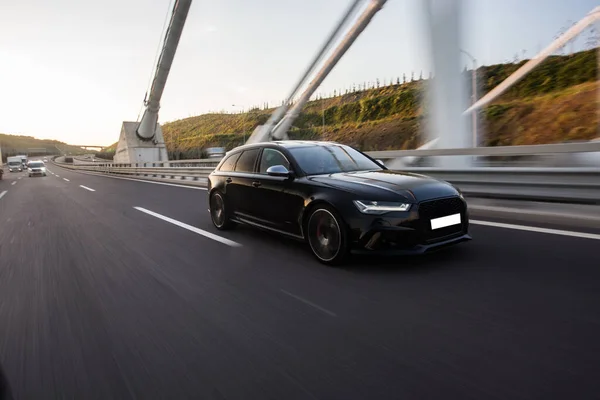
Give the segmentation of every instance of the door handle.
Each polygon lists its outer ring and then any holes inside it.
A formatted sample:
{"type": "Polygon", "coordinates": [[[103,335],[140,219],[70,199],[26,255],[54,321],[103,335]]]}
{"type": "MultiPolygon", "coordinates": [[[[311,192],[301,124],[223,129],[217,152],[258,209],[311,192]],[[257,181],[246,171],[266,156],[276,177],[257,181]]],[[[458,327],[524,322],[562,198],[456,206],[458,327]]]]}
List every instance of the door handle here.
{"type": "Polygon", "coordinates": [[[226,181],[226,183],[231,183],[232,182],[232,178],[227,178],[226,181]]]}
{"type": "Polygon", "coordinates": [[[253,181],[255,182],[252,182],[252,186],[257,187],[261,186],[261,182],[257,181],[253,181]]]}

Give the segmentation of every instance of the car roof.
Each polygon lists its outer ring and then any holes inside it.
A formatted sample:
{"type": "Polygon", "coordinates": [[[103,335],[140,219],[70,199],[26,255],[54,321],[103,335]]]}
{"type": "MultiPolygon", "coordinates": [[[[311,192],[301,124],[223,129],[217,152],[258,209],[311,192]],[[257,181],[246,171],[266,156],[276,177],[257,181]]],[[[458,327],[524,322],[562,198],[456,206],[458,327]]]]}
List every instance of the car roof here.
{"type": "Polygon", "coordinates": [[[284,141],[277,141],[271,142],[277,145],[288,148],[299,147],[324,146],[343,145],[337,142],[327,141],[316,141],[294,140],[286,140],[284,141]]]}
{"type": "Polygon", "coordinates": [[[314,146],[321,146],[344,145],[336,142],[328,141],[319,141],[297,140],[277,140],[279,141],[262,142],[244,145],[234,148],[229,152],[244,150],[256,147],[263,147],[267,145],[284,147],[285,148],[311,147],[314,146]]]}

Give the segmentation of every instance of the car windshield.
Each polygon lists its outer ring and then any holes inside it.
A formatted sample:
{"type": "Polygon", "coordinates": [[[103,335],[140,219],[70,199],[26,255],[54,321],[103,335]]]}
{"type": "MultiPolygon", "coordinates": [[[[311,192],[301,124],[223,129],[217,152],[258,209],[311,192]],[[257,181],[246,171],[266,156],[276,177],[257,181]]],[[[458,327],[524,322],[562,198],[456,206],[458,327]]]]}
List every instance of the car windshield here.
{"type": "Polygon", "coordinates": [[[8,164],[12,166],[19,165],[21,165],[21,162],[15,161],[10,161],[8,164]]]}
{"type": "Polygon", "coordinates": [[[338,145],[318,145],[313,146],[290,148],[289,150],[303,171],[308,175],[329,174],[343,172],[348,172],[382,170],[382,167],[361,153],[348,146],[338,145]]]}
{"type": "Polygon", "coordinates": [[[34,162],[30,163],[29,162],[29,166],[32,168],[36,168],[44,166],[42,162],[38,162],[32,163],[34,162]]]}

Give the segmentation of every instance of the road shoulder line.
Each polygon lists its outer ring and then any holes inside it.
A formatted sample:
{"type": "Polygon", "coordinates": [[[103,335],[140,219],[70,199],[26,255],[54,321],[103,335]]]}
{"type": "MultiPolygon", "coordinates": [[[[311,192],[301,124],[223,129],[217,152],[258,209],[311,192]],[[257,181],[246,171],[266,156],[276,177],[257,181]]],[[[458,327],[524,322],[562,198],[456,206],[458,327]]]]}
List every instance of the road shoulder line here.
{"type": "Polygon", "coordinates": [[[470,220],[469,223],[474,225],[478,225],[501,228],[525,231],[558,235],[589,239],[596,240],[600,240],[600,234],[596,234],[563,230],[545,228],[529,226],[495,222],[478,220],[470,220]]]}

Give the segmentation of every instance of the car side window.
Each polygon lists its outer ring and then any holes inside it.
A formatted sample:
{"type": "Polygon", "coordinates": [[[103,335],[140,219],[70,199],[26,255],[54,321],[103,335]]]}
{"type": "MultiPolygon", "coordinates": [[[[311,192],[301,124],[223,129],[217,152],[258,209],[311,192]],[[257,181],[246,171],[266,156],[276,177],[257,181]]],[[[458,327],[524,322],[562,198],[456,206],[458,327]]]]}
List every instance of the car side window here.
{"type": "Polygon", "coordinates": [[[262,154],[260,164],[259,173],[265,174],[268,168],[272,166],[278,165],[282,165],[289,170],[290,168],[290,164],[286,157],[279,151],[274,149],[269,148],[265,148],[262,154]]]}
{"type": "Polygon", "coordinates": [[[254,168],[257,160],[260,149],[256,148],[257,149],[252,149],[244,151],[239,158],[236,164],[235,168],[235,172],[243,172],[250,173],[254,172],[254,168]]]}
{"type": "Polygon", "coordinates": [[[227,157],[219,169],[219,171],[225,172],[229,172],[234,171],[234,169],[236,162],[240,156],[241,153],[236,153],[227,157]]]}

